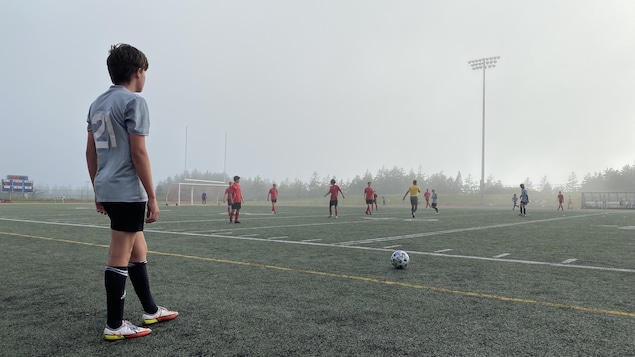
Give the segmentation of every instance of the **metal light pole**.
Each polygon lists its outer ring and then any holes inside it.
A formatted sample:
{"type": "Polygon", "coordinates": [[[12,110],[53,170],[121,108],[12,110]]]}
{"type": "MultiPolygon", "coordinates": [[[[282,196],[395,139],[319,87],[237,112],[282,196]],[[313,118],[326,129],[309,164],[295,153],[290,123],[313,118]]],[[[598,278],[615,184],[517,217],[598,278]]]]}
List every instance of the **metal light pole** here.
{"type": "Polygon", "coordinates": [[[485,157],[485,72],[487,68],[491,68],[495,67],[497,62],[501,58],[497,56],[498,57],[491,57],[468,61],[468,64],[471,65],[473,70],[483,70],[483,94],[482,117],[482,155],[480,189],[480,195],[481,205],[484,205],[484,197],[485,179],[484,175],[485,157]]]}

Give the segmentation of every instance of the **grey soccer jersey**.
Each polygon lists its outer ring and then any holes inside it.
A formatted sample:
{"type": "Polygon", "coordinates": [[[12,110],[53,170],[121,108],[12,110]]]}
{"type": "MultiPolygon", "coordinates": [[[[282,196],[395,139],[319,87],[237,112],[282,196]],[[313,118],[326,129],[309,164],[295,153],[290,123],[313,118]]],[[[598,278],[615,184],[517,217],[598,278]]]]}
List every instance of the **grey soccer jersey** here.
{"type": "Polygon", "coordinates": [[[530,202],[529,201],[528,198],[528,193],[526,189],[524,187],[522,190],[521,188],[521,193],[520,198],[521,202],[526,203],[530,202]]]}
{"type": "Polygon", "coordinates": [[[147,104],[143,98],[123,87],[115,85],[111,87],[91,104],[87,119],[87,130],[93,132],[98,160],[98,167],[94,184],[97,202],[147,202],[147,194],[141,183],[131,158],[130,138],[128,134],[148,135],[150,122],[147,104]]]}

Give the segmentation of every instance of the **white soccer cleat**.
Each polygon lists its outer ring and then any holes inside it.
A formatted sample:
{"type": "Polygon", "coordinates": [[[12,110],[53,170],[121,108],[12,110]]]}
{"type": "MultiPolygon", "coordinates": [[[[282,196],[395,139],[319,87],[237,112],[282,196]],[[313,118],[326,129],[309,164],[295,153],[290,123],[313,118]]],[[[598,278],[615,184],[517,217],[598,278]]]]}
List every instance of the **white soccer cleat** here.
{"type": "Polygon", "coordinates": [[[143,323],[145,325],[149,325],[160,322],[167,321],[174,319],[180,314],[176,311],[172,311],[160,306],[158,306],[157,312],[153,314],[144,313],[142,317],[143,323]]]}
{"type": "Polygon", "coordinates": [[[105,327],[104,332],[104,340],[109,341],[114,341],[131,338],[136,338],[145,336],[151,333],[151,329],[134,325],[127,320],[123,320],[121,325],[118,329],[113,329],[108,326],[105,327]]]}

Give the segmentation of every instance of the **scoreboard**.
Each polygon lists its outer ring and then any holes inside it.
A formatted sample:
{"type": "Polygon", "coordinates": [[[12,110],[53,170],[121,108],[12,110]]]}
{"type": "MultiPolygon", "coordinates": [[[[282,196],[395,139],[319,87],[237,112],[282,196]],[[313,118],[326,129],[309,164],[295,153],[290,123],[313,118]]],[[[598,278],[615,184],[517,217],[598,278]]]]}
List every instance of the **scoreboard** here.
{"type": "Polygon", "coordinates": [[[33,181],[29,180],[28,176],[18,175],[7,175],[6,179],[2,179],[1,188],[1,192],[10,192],[33,193],[34,191],[34,186],[33,181]]]}

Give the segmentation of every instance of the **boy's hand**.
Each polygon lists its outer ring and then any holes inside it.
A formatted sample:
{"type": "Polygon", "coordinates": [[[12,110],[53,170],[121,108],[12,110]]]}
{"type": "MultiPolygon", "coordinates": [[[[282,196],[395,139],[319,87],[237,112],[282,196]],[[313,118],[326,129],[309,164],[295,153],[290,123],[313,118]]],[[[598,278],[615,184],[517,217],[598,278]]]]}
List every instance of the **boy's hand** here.
{"type": "Polygon", "coordinates": [[[106,215],[107,215],[107,213],[103,206],[100,202],[95,202],[96,207],[96,211],[101,214],[106,215]]]}
{"type": "Polygon", "coordinates": [[[159,208],[156,198],[150,198],[147,203],[147,209],[145,223],[152,223],[158,220],[160,211],[159,208]]]}

